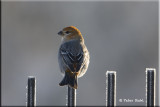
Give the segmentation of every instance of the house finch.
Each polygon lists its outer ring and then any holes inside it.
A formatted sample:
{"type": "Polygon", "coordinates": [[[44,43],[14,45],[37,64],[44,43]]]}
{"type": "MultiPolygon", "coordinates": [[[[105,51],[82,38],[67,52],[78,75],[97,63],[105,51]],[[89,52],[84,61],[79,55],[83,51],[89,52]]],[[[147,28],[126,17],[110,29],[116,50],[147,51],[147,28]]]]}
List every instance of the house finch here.
{"type": "Polygon", "coordinates": [[[59,84],[61,86],[68,85],[73,88],[76,89],[77,89],[77,78],[82,77],[86,72],[89,64],[89,60],[90,58],[89,53],[84,43],[84,40],[81,33],[77,28],[73,26],[68,26],[70,27],[65,27],[63,30],[58,33],[58,35],[62,36],[61,46],[60,46],[58,55],[58,59],[61,73],[64,74],[64,78],[63,79],[59,84]]]}

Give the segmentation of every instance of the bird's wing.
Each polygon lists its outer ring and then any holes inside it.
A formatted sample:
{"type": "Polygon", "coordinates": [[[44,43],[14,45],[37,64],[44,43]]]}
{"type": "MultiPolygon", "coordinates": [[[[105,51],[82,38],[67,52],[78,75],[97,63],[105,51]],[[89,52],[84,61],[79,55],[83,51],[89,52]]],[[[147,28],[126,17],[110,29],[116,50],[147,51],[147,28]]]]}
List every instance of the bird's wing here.
{"type": "Polygon", "coordinates": [[[62,58],[62,59],[67,67],[73,72],[78,72],[82,66],[82,65],[84,61],[84,53],[81,45],[77,46],[72,44],[72,45],[69,46],[69,44],[64,44],[66,45],[62,45],[60,49],[60,54],[62,58]]]}

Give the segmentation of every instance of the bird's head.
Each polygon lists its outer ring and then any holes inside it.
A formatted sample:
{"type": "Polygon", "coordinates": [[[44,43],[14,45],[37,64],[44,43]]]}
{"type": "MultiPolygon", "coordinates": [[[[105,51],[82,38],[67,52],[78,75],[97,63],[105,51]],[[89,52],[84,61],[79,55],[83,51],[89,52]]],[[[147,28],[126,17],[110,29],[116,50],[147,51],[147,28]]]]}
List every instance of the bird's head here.
{"type": "Polygon", "coordinates": [[[59,32],[58,31],[58,35],[62,36],[62,40],[64,41],[75,40],[73,39],[83,41],[83,38],[80,31],[75,27],[74,26],[70,26],[68,27],[62,28],[64,29],[59,32]]]}

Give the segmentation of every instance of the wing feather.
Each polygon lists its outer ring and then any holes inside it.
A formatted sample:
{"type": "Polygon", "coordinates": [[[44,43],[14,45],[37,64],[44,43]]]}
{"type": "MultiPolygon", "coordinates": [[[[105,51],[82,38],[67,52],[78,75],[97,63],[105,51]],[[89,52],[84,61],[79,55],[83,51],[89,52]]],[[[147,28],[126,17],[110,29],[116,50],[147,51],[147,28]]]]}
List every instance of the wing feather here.
{"type": "Polygon", "coordinates": [[[78,46],[71,44],[72,45],[68,46],[70,44],[64,44],[66,45],[62,45],[60,49],[60,54],[65,65],[73,72],[78,72],[81,68],[84,62],[84,53],[81,45],[79,43],[79,46],[78,46]],[[71,47],[69,48],[67,47],[71,47]]]}

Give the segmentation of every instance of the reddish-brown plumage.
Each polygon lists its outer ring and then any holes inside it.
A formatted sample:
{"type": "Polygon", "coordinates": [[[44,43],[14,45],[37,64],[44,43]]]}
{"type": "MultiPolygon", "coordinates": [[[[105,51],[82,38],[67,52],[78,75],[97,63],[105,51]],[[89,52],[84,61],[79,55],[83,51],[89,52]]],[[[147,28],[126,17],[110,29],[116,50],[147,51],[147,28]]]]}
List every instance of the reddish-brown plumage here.
{"type": "Polygon", "coordinates": [[[77,28],[73,26],[68,26],[70,27],[66,27],[62,30],[64,31],[62,32],[69,31],[72,33],[67,36],[63,38],[65,39],[63,40],[67,40],[65,41],[73,39],[78,39],[83,41],[83,38],[81,33],[77,28]]]}

